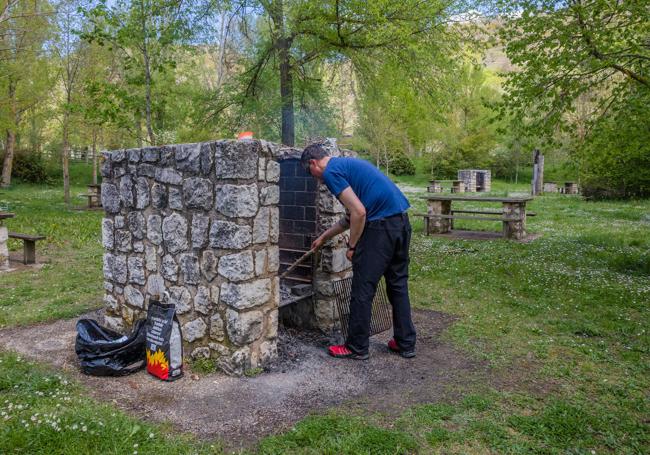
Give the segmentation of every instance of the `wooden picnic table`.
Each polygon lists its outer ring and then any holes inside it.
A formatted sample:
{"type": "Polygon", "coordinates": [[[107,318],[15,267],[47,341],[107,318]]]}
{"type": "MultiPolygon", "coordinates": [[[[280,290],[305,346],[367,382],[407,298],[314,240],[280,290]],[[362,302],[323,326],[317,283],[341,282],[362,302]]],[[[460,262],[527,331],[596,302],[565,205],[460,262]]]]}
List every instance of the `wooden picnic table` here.
{"type": "Polygon", "coordinates": [[[453,195],[432,195],[427,197],[428,212],[425,217],[425,228],[427,235],[437,233],[448,233],[452,228],[454,219],[460,219],[502,221],[504,238],[520,240],[526,238],[526,203],[533,200],[533,196],[521,197],[488,197],[453,195]],[[462,210],[452,210],[452,203],[457,201],[492,203],[496,202],[502,204],[502,212],[462,210]],[[492,215],[500,215],[498,218],[492,215]]]}

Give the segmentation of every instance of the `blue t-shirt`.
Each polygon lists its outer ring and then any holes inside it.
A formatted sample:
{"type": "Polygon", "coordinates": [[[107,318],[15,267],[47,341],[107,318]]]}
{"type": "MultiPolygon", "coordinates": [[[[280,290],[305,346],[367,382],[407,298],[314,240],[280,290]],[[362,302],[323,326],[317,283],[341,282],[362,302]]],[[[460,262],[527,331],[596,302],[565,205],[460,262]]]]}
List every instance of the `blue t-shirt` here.
{"type": "Polygon", "coordinates": [[[332,157],[328,162],[322,178],[329,190],[338,198],[347,187],[351,187],[366,209],[366,220],[371,221],[402,213],[408,209],[410,205],[407,199],[395,184],[372,164],[364,160],[353,158],[332,157]]]}

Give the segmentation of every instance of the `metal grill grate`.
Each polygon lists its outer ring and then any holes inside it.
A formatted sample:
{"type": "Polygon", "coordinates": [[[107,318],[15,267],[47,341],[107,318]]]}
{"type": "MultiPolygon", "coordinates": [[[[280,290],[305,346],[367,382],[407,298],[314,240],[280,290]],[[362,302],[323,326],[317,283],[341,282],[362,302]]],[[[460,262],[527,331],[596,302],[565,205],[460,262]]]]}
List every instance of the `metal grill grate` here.
{"type": "MultiPolygon", "coordinates": [[[[384,280],[382,279],[378,285],[376,293],[373,300],[370,330],[370,336],[389,330],[392,326],[392,309],[389,301],[387,297],[384,280]]],[[[333,282],[341,329],[344,337],[347,338],[348,334],[348,324],[350,309],[351,291],[352,277],[333,282]]]]}

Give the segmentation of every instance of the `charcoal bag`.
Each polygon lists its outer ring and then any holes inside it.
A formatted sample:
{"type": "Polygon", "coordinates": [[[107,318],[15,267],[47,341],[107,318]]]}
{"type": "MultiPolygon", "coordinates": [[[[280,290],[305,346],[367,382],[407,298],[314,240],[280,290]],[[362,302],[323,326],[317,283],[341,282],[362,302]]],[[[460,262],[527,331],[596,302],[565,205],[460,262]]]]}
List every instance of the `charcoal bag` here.
{"type": "Polygon", "coordinates": [[[172,381],[182,377],[182,363],[183,355],[182,338],[179,321],[173,304],[165,304],[152,300],[149,304],[146,325],[146,355],[147,371],[154,376],[162,380],[172,381]]]}
{"type": "Polygon", "coordinates": [[[97,321],[90,319],[81,319],[76,323],[77,335],[75,345],[75,350],[80,362],[81,369],[85,374],[97,376],[123,376],[137,371],[145,367],[145,319],[136,321],[130,335],[124,335],[100,325],[97,321]]]}

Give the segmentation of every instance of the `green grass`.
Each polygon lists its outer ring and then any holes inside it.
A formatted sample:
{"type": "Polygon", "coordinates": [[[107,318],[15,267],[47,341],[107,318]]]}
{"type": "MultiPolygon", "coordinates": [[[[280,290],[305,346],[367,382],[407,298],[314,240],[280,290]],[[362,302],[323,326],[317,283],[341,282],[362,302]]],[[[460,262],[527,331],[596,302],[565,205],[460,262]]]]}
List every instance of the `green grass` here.
{"type": "Polygon", "coordinates": [[[286,434],[267,438],[259,445],[259,452],[263,454],[310,453],[317,454],[394,454],[411,453],[417,449],[417,445],[414,439],[405,432],[385,429],[365,423],[362,419],[339,414],[332,414],[323,416],[311,416],[302,421],[286,434]]]}
{"type": "Polygon", "coordinates": [[[199,443],[194,438],[184,435],[172,434],[169,428],[143,422],[127,416],[110,405],[100,404],[88,398],[84,390],[61,375],[39,366],[26,362],[16,355],[0,353],[0,438],[0,453],[57,454],[151,454],[222,453],[221,447],[212,443],[199,443]]]}
{"type": "MultiPolygon", "coordinates": [[[[47,238],[37,243],[37,257],[46,263],[41,270],[30,269],[0,276],[0,327],[32,323],[71,317],[100,306],[103,294],[102,267],[102,250],[100,228],[102,213],[97,211],[66,210],[61,189],[46,186],[20,185],[0,192],[0,210],[14,212],[16,217],[4,221],[10,230],[22,233],[43,235],[47,238]]],[[[83,206],[86,200],[75,196],[85,193],[85,187],[72,187],[73,205],[83,206]]],[[[21,251],[23,242],[10,240],[9,247],[13,251],[21,251]]]]}
{"type": "MultiPolygon", "coordinates": [[[[359,416],[340,411],[308,417],[288,432],[263,440],[257,450],[262,453],[537,453],[546,454],[585,453],[637,454],[649,452],[650,378],[650,201],[586,202],[576,196],[546,195],[535,199],[528,208],[539,215],[528,219],[528,229],[543,236],[529,245],[501,240],[485,242],[439,239],[422,235],[422,220],[414,220],[410,287],[413,306],[458,315],[458,320],[442,335],[472,359],[487,362],[491,373],[483,385],[450,391],[456,399],[412,407],[396,420],[375,415],[359,416]]],[[[18,214],[7,223],[12,230],[49,235],[42,251],[51,262],[40,272],[22,272],[0,276],[0,326],[12,326],[71,316],[101,304],[102,288],[99,213],[65,211],[59,189],[22,186],[0,193],[0,205],[18,214]]],[[[65,438],[48,430],[37,437],[16,422],[32,417],[26,413],[3,430],[0,452],[57,453],[82,453],[96,438],[107,453],[131,453],[134,438],[130,434],[135,425],[161,436],[168,431],[133,420],[102,404],[104,425],[116,414],[111,431],[94,424],[95,435],[78,431],[81,421],[66,413],[67,425],[77,424],[77,431],[67,430],[65,438]],[[104,440],[117,446],[116,450],[102,446],[104,440]]],[[[0,371],[3,390],[14,404],[22,400],[43,415],[57,412],[59,402],[33,395],[47,376],[39,367],[14,361],[5,353],[0,371]]],[[[174,441],[160,437],[160,446],[139,446],[139,453],[191,453],[210,449],[192,440],[177,447],[174,441]]],[[[528,185],[514,185],[493,181],[493,195],[528,191],[528,185]]],[[[455,227],[499,231],[499,223],[462,221],[455,227]]],[[[416,212],[426,207],[421,193],[408,193],[416,212]]],[[[399,180],[412,187],[424,187],[428,178],[421,176],[399,180]]],[[[77,386],[69,385],[71,392],[81,400],[85,393],[77,386]]],[[[487,208],[473,202],[458,206],[487,208]]]]}

